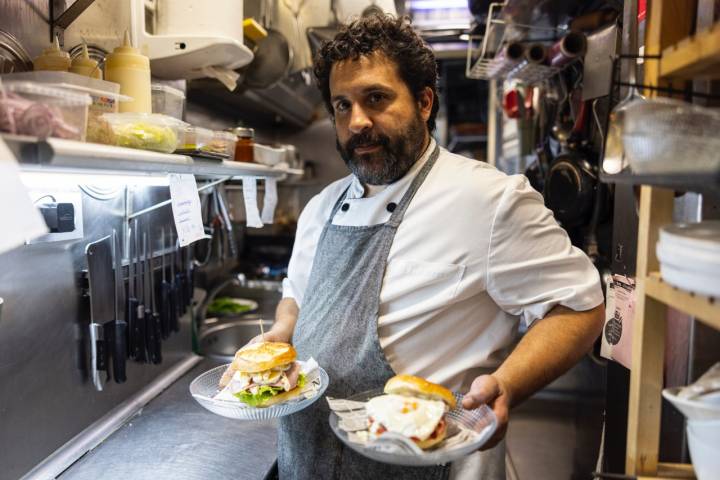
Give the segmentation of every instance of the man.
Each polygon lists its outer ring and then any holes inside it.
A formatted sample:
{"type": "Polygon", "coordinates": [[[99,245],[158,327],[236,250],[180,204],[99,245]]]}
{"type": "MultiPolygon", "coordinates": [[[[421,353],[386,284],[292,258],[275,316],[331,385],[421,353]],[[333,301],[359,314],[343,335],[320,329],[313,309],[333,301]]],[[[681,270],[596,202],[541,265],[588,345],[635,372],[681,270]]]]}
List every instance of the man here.
{"type": "MultiPolygon", "coordinates": [[[[395,373],[415,374],[458,390],[470,372],[481,367],[492,374],[475,377],[462,405],[472,409],[486,402],[495,412],[501,425],[487,448],[500,443],[504,435],[510,409],[568,369],[591,347],[602,326],[603,300],[598,274],[583,253],[576,249],[523,176],[508,176],[483,163],[448,153],[431,138],[438,106],[435,56],[405,20],[378,15],[362,18],[343,28],[319,53],[314,72],[336,129],[338,151],[353,174],[330,185],[310,201],[300,217],[294,249],[275,323],[266,339],[293,342],[300,358],[314,357],[331,375],[327,395],[342,398],[381,386],[395,373]],[[509,356],[505,356],[521,319],[530,329],[509,356]]],[[[409,468],[380,464],[342,447],[329,428],[327,404],[318,401],[310,408],[281,420],[278,449],[280,478],[366,478],[411,479],[448,478],[449,467],[409,468]]],[[[484,456],[481,473],[472,478],[504,478],[504,450],[501,445],[484,456]]]]}

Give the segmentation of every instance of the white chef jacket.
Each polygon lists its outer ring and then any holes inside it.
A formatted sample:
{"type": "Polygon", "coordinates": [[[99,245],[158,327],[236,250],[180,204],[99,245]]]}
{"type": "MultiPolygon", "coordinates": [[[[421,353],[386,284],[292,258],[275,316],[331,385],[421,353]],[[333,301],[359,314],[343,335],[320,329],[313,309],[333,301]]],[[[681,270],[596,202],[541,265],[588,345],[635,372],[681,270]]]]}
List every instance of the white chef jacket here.
{"type": "MultiPolygon", "coordinates": [[[[578,311],[591,309],[604,302],[598,272],[583,252],[572,246],[567,235],[544,205],[542,197],[521,174],[508,176],[488,164],[453,154],[442,148],[436,163],[411,202],[399,227],[390,250],[380,296],[378,327],[379,342],[394,372],[420,376],[454,389],[460,388],[467,371],[479,368],[491,369],[499,365],[516,336],[520,319],[528,326],[559,304],[578,311]]],[[[336,225],[364,226],[388,222],[390,217],[389,204],[398,203],[436,145],[432,140],[425,153],[404,177],[370,197],[364,197],[364,187],[353,174],[338,180],[311,199],[300,216],[287,278],[283,282],[283,297],[293,297],[301,309],[320,235],[335,203],[349,185],[346,210],[340,209],[333,220],[336,225]]]]}

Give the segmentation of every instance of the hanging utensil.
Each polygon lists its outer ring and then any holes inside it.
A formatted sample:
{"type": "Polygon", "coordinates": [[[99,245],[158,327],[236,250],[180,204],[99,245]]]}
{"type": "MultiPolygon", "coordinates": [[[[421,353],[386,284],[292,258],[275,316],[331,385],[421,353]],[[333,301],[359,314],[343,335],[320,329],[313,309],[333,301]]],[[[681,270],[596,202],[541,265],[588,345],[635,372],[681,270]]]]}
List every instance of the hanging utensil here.
{"type": "Polygon", "coordinates": [[[127,323],[123,314],[121,314],[121,307],[125,305],[125,289],[122,262],[121,247],[117,232],[113,229],[113,245],[115,292],[115,300],[114,307],[115,319],[113,337],[113,372],[116,383],[122,383],[126,381],[127,334],[127,323]]]}
{"type": "Polygon", "coordinates": [[[104,332],[104,323],[113,322],[113,307],[110,301],[114,299],[112,270],[113,266],[112,255],[112,243],[111,236],[107,236],[97,241],[88,244],[86,248],[86,254],[88,265],[88,276],[89,284],[91,321],[89,325],[89,332],[91,356],[91,378],[96,390],[102,391],[105,380],[101,374],[102,370],[108,372],[107,363],[107,349],[104,332]]]}

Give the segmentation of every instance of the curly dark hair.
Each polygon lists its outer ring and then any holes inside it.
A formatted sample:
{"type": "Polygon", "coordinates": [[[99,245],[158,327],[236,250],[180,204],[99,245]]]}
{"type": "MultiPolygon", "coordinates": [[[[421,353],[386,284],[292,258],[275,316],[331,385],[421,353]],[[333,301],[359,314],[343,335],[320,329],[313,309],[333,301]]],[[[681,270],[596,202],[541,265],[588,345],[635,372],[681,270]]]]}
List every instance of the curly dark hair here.
{"type": "Polygon", "coordinates": [[[428,132],[433,132],[435,128],[435,120],[439,107],[437,89],[438,76],[436,60],[432,51],[416,32],[412,29],[409,18],[405,16],[397,18],[387,14],[372,14],[342,26],[332,41],[325,42],[316,56],[314,63],[314,73],[328,112],[333,115],[330,90],[330,74],[334,64],[349,59],[354,59],[380,51],[396,64],[401,77],[415,98],[419,99],[425,87],[430,87],[433,93],[433,104],[430,116],[427,121],[428,132]]]}

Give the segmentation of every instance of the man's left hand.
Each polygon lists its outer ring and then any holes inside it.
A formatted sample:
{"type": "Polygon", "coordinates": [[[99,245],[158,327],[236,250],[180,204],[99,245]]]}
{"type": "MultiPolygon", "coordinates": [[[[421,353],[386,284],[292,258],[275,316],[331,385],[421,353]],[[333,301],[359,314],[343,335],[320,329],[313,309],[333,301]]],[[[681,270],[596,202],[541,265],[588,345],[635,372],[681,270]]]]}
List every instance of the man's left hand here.
{"type": "Polygon", "coordinates": [[[494,434],[483,446],[480,450],[486,450],[495,446],[504,438],[507,428],[507,424],[509,416],[509,409],[511,404],[510,393],[501,380],[492,375],[483,375],[476,378],[473,382],[469,391],[464,397],[462,403],[463,408],[468,409],[478,408],[481,404],[487,404],[494,412],[497,418],[498,423],[498,427],[494,434]]]}

